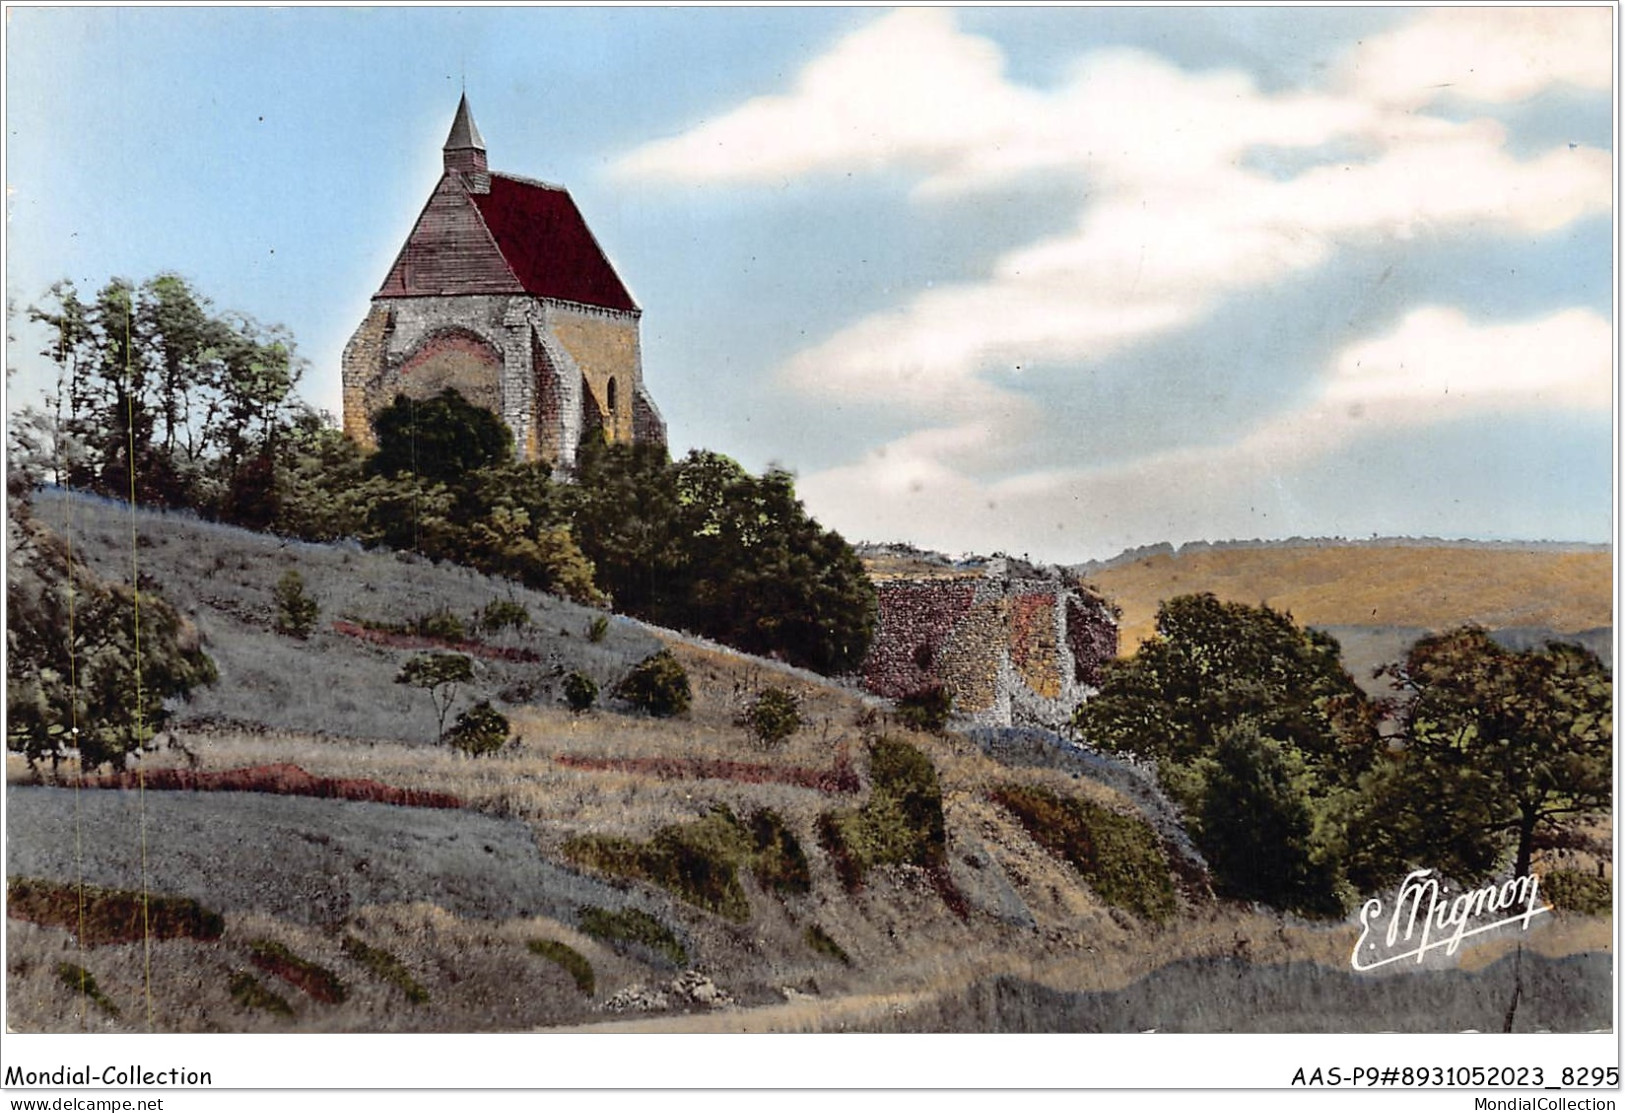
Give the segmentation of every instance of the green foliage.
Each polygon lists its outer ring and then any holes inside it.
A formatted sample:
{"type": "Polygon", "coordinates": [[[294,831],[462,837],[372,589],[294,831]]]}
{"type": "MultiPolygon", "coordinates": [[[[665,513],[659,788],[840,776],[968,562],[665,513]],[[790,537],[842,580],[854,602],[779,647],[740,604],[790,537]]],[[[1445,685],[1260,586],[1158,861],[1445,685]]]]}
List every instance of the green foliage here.
{"type": "Polygon", "coordinates": [[[1188,829],[1211,865],[1217,890],[1240,898],[1259,900],[1311,914],[1335,914],[1353,894],[1345,879],[1346,862],[1359,855],[1359,841],[1375,829],[1354,820],[1361,792],[1383,765],[1374,709],[1340,663],[1338,644],[1329,635],[1299,628],[1290,617],[1269,608],[1222,602],[1208,594],[1173,598],[1159,607],[1156,633],[1133,657],[1107,663],[1100,693],[1079,709],[1073,722],[1085,740],[1104,749],[1155,759],[1161,784],[1184,811],[1188,829]]]}
{"type": "Polygon", "coordinates": [[[592,707],[598,698],[598,686],[591,678],[579,672],[573,671],[563,679],[563,695],[570,710],[577,715],[584,713],[592,707]]]}
{"type": "Polygon", "coordinates": [[[315,627],[320,608],[318,602],[306,593],[303,580],[297,570],[289,569],[279,579],[273,592],[277,613],[275,628],[277,632],[305,640],[315,627]]]}
{"type": "Polygon", "coordinates": [[[1303,755],[1290,745],[1261,735],[1254,724],[1245,720],[1222,734],[1216,757],[1206,774],[1207,787],[1193,835],[1208,861],[1222,896],[1260,902],[1309,915],[1338,916],[1355,896],[1341,877],[1337,840],[1315,799],[1312,773],[1303,755]]]}
{"type": "Polygon", "coordinates": [[[597,615],[591,621],[588,628],[588,640],[593,644],[599,644],[603,642],[609,630],[609,618],[605,615],[597,615]]]}
{"type": "Polygon", "coordinates": [[[847,887],[858,887],[871,867],[888,864],[911,864],[931,869],[941,867],[945,852],[946,838],[940,786],[930,758],[910,744],[882,736],[868,743],[871,789],[869,800],[857,810],[825,814],[820,821],[820,835],[847,887]]]}
{"type": "Polygon", "coordinates": [[[284,945],[274,940],[258,939],[250,942],[251,961],[257,966],[289,983],[316,1000],[328,1004],[342,1003],[348,994],[346,988],[336,974],[322,966],[301,958],[284,945]]]}
{"type": "Polygon", "coordinates": [[[138,286],[126,279],[113,278],[87,303],[71,282],[58,282],[27,314],[50,338],[41,354],[59,368],[59,386],[44,422],[56,482],[150,505],[193,507],[212,515],[232,509],[243,523],[263,528],[276,514],[273,461],[294,411],[293,390],[304,368],[285,329],[263,327],[242,314],[220,313],[180,275],[163,272],[138,286]]]}
{"type": "Polygon", "coordinates": [[[556,964],[570,974],[582,994],[589,997],[593,996],[595,985],[594,972],[589,961],[573,948],[561,942],[549,939],[533,939],[527,942],[527,948],[532,952],[556,964]]]}
{"type": "Polygon", "coordinates": [[[1466,884],[1488,876],[1510,852],[1515,876],[1527,875],[1538,840],[1606,812],[1612,804],[1612,679],[1597,657],[1581,646],[1559,643],[1521,652],[1502,649],[1481,628],[1469,626],[1420,639],[1403,661],[1384,670],[1407,699],[1397,707],[1404,753],[1378,782],[1366,818],[1369,825],[1395,831],[1389,852],[1393,870],[1404,873],[1404,863],[1425,861],[1466,884]]]}
{"type": "Polygon", "coordinates": [[[658,920],[641,910],[629,908],[616,912],[593,906],[585,906],[579,912],[579,927],[583,933],[621,949],[628,944],[649,949],[676,967],[687,967],[689,959],[687,952],[680,941],[658,920]]]}
{"type": "Polygon", "coordinates": [[[800,701],[794,694],[783,689],[770,686],[761,691],[739,715],[736,724],[746,728],[762,747],[775,747],[785,742],[802,727],[803,723],[800,713],[800,701]]]}
{"type": "Polygon", "coordinates": [[[906,694],[896,701],[896,714],[904,724],[916,730],[929,733],[941,733],[946,727],[952,712],[952,694],[941,684],[933,683],[906,694]]]}
{"type": "Polygon", "coordinates": [[[613,875],[649,881],[671,891],[685,901],[741,923],[749,919],[749,903],[737,877],[740,870],[749,868],[763,888],[783,894],[809,892],[811,880],[806,859],[796,839],[776,813],[766,809],[757,812],[743,825],[727,807],[717,806],[707,816],[689,823],[662,827],[646,843],[615,836],[581,836],[565,842],[564,853],[573,860],[613,875]]]}
{"type": "Polygon", "coordinates": [[[1557,869],[1544,874],[1540,880],[1540,891],[1551,906],[1583,915],[1598,916],[1611,914],[1613,908],[1611,879],[1569,869],[1557,869]]]}
{"type": "Polygon", "coordinates": [[[30,519],[15,524],[20,537],[7,579],[6,681],[8,750],[21,753],[32,767],[47,759],[54,766],[75,749],[86,772],[107,764],[121,771],[165,726],[173,714],[171,701],[187,699],[194,689],[216,681],[216,667],[202,649],[198,632],[147,582],[139,590],[102,580],[71,557],[65,542],[30,519]]]}
{"type": "Polygon", "coordinates": [[[115,1018],[119,1017],[120,1011],[112,1001],[103,993],[92,974],[83,967],[67,962],[59,962],[54,969],[58,980],[76,994],[98,1006],[109,1016],[115,1018]]]}
{"type": "Polygon", "coordinates": [[[71,931],[85,947],[164,939],[187,938],[209,941],[219,939],[225,927],[221,916],[190,899],[25,878],[11,878],[7,884],[6,914],[11,917],[71,931]]]}
{"type": "Polygon", "coordinates": [[[593,446],[584,449],[578,471],[574,525],[580,545],[597,569],[598,582],[624,611],[666,626],[689,629],[735,647],[827,673],[851,671],[863,660],[873,633],[876,610],[874,591],[850,545],[809,517],[795,495],[793,477],[776,469],[756,478],[719,453],[695,452],[673,464],[657,446],[593,446]]]}
{"type": "Polygon", "coordinates": [[[410,632],[422,637],[455,643],[467,641],[467,632],[462,619],[448,608],[442,607],[412,619],[409,624],[410,632]]]}
{"type": "Polygon", "coordinates": [[[1177,907],[1169,864],[1153,829],[1142,820],[1117,813],[1081,798],[1064,797],[1040,787],[1006,783],[992,793],[992,799],[1015,815],[1036,842],[1072,865],[1102,900],[1158,924],[1171,919],[1177,907]]]}
{"type": "Polygon", "coordinates": [[[473,681],[472,661],[467,655],[453,653],[432,653],[412,656],[402,667],[395,678],[395,682],[421,688],[428,693],[437,714],[437,744],[445,739],[445,718],[455,697],[458,686],[473,681]]]}
{"type": "Polygon", "coordinates": [[[389,951],[372,946],[354,936],[345,935],[341,943],[342,952],[345,956],[363,967],[377,978],[400,989],[412,1005],[426,1004],[430,999],[429,993],[411,974],[404,964],[389,951]]]}
{"type": "Polygon", "coordinates": [[[448,387],[432,399],[417,400],[400,395],[372,418],[379,450],[366,462],[369,474],[391,477],[404,475],[453,484],[470,472],[508,462],[513,456],[512,434],[496,414],[468,402],[455,390],[448,387]]]}
{"type": "Polygon", "coordinates": [[[663,649],[643,660],[614,687],[612,695],[655,717],[671,717],[688,711],[692,696],[688,676],[682,666],[670,652],[663,649]]]}
{"type": "Polygon", "coordinates": [[[477,624],[482,631],[489,634],[499,632],[506,629],[518,629],[529,625],[531,621],[529,611],[523,604],[510,600],[493,600],[478,611],[477,624]]]}
{"type": "Polygon", "coordinates": [[[814,952],[833,959],[847,966],[851,966],[852,962],[848,953],[826,931],[816,924],[810,924],[804,932],[804,941],[814,952]]]}
{"type": "Polygon", "coordinates": [[[509,720],[485,699],[460,714],[444,740],[455,749],[470,756],[488,755],[498,751],[508,742],[510,726],[509,720]]]}
{"type": "Polygon", "coordinates": [[[270,1012],[278,1015],[292,1017],[293,1010],[286,1000],[263,985],[251,974],[246,971],[237,971],[230,977],[229,990],[233,1001],[243,1008],[270,1012]]]}

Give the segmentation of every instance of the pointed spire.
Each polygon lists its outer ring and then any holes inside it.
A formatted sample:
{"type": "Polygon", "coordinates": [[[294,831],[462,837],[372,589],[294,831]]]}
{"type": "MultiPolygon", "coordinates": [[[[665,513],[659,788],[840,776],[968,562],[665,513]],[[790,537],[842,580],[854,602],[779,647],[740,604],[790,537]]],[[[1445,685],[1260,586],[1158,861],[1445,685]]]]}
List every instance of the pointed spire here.
{"type": "Polygon", "coordinates": [[[460,98],[452,126],[443,148],[446,151],[465,149],[485,150],[485,145],[473,118],[465,92],[460,98]]]}
{"type": "Polygon", "coordinates": [[[465,92],[460,98],[452,126],[443,148],[443,163],[446,171],[460,173],[470,193],[485,194],[490,192],[490,182],[485,145],[473,118],[465,92]]]}

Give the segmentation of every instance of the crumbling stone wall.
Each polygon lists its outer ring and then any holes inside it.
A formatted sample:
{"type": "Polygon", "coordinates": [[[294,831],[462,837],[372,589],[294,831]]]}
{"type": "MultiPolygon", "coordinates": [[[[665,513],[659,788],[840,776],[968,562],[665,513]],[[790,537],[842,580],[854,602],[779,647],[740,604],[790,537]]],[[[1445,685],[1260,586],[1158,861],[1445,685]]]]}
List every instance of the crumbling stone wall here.
{"type": "Polygon", "coordinates": [[[1107,601],[1065,572],[1001,558],[986,561],[897,571],[896,560],[868,560],[879,603],[879,626],[861,677],[867,690],[893,699],[941,682],[953,696],[956,712],[984,725],[1064,726],[1078,704],[1096,691],[1105,662],[1116,656],[1118,643],[1116,615],[1107,601]]]}

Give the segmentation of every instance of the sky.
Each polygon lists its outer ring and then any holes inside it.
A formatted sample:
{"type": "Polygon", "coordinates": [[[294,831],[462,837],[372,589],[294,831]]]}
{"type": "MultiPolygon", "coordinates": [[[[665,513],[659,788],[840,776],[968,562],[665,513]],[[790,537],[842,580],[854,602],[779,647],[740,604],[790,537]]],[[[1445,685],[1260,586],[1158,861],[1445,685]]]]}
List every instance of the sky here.
{"type": "Polygon", "coordinates": [[[1608,8],[388,8],[9,8],[6,29],[7,296],[13,312],[8,412],[35,401],[52,376],[25,310],[68,277],[87,295],[111,278],[181,272],[219,307],[291,328],[308,363],[301,394],[337,413],[340,354],[439,176],[441,145],[464,87],[495,169],[565,184],[642,308],[643,369],[678,454],[696,446],[793,471],[810,512],[848,538],[1075,563],[1158,542],[1294,537],[1426,536],[1599,542],[1612,540],[1613,11],[1608,8]]]}

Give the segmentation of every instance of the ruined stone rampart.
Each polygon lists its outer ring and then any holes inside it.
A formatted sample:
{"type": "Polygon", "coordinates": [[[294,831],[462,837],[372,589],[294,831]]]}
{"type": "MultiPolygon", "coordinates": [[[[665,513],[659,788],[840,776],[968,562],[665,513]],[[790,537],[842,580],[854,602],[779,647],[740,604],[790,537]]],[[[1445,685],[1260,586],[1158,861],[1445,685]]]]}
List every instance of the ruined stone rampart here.
{"type": "Polygon", "coordinates": [[[867,690],[894,699],[939,682],[952,694],[956,713],[982,725],[1063,726],[1077,706],[1097,689],[1104,664],[1117,654],[1117,621],[1107,601],[1063,570],[1037,567],[1006,558],[955,565],[931,561],[899,562],[892,553],[878,553],[866,558],[879,601],[879,625],[861,677],[867,690]]]}

